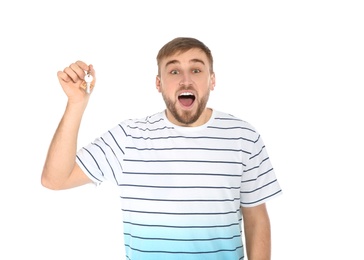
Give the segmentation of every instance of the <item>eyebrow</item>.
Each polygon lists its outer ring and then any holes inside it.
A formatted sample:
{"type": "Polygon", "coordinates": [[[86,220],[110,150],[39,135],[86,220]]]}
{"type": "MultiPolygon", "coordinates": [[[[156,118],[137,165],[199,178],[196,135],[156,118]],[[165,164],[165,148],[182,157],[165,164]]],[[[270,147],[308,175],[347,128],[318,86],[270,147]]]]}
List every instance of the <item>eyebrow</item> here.
{"type": "MultiPolygon", "coordinates": [[[[179,64],[181,63],[177,60],[170,60],[172,61],[168,61],[165,66],[166,67],[167,67],[172,64],[179,64]]],[[[190,63],[202,63],[204,65],[206,64],[200,59],[194,58],[196,59],[192,59],[191,58],[190,63]]]]}

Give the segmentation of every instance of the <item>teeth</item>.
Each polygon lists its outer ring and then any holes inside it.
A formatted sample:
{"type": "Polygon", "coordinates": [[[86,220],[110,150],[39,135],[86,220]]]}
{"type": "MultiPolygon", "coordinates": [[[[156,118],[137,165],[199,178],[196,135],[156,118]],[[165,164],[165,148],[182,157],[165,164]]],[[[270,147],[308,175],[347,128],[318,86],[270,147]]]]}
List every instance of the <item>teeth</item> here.
{"type": "Polygon", "coordinates": [[[180,96],[193,96],[193,94],[189,92],[183,92],[185,93],[181,93],[180,96]]]}

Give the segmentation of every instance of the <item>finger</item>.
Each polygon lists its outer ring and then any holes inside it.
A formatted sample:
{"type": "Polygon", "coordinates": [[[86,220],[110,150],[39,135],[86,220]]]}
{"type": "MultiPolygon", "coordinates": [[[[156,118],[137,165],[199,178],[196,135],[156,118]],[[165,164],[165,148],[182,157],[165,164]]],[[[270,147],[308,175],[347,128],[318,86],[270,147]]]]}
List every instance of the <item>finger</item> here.
{"type": "Polygon", "coordinates": [[[76,65],[80,67],[83,71],[89,71],[89,66],[84,62],[79,60],[75,62],[76,65]]]}
{"type": "MultiPolygon", "coordinates": [[[[73,68],[71,67],[75,67],[72,63],[70,66],[65,68],[63,72],[68,76],[70,80],[71,80],[75,83],[81,79],[77,73],[76,74],[75,70],[80,72],[78,73],[84,73],[81,69],[73,68]]],[[[67,80],[66,82],[68,82],[67,80]]]]}
{"type": "Polygon", "coordinates": [[[57,74],[57,78],[58,76],[59,80],[61,80],[65,82],[69,82],[73,80],[69,77],[69,75],[63,71],[58,71],[57,74]]]}
{"type": "MultiPolygon", "coordinates": [[[[73,70],[74,73],[70,72],[71,73],[71,77],[75,82],[79,79],[83,80],[86,74],[85,72],[84,65],[83,67],[81,63],[81,67],[77,62],[75,63],[73,63],[68,67],[73,70]]],[[[86,64],[87,68],[88,70],[88,66],[86,64]]]]}
{"type": "Polygon", "coordinates": [[[89,65],[89,71],[90,73],[93,77],[93,82],[95,82],[96,78],[95,72],[94,68],[92,64],[89,65]]]}

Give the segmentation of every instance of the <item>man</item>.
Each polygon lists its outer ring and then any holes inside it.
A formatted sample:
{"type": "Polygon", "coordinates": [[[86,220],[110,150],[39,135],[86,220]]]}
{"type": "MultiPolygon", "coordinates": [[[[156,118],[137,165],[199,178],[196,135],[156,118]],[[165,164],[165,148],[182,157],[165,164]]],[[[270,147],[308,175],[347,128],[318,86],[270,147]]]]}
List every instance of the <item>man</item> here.
{"type": "Polygon", "coordinates": [[[123,121],[88,145],[76,151],[77,137],[82,117],[90,96],[84,89],[85,71],[92,75],[91,91],[96,82],[95,71],[92,65],[88,65],[81,61],[77,61],[58,73],[60,83],[68,98],[66,109],[51,143],[42,174],[42,183],[45,187],[56,190],[71,188],[89,183],[100,183],[104,181],[110,181],[119,187],[123,213],[125,249],[127,259],[194,259],[203,260],[244,259],[244,248],[242,234],[245,234],[246,252],[249,260],[270,259],[271,244],[270,223],[265,203],[269,199],[282,193],[261,137],[251,124],[230,115],[207,107],[209,96],[215,85],[215,75],[213,69],[213,58],[210,49],[197,39],[180,37],[172,40],[162,47],[157,56],[158,72],[156,79],[156,88],[162,95],[166,105],[166,110],[141,119],[123,121]]]}

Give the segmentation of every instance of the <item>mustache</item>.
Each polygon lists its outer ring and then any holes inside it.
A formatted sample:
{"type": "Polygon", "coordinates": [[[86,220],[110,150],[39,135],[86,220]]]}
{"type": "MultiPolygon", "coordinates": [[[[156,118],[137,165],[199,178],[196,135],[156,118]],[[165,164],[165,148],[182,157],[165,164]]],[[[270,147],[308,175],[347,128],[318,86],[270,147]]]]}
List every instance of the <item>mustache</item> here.
{"type": "Polygon", "coordinates": [[[195,88],[191,85],[187,86],[184,85],[180,87],[177,91],[177,92],[184,91],[195,91],[196,92],[195,88]]]}

